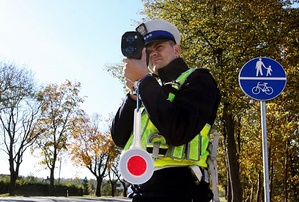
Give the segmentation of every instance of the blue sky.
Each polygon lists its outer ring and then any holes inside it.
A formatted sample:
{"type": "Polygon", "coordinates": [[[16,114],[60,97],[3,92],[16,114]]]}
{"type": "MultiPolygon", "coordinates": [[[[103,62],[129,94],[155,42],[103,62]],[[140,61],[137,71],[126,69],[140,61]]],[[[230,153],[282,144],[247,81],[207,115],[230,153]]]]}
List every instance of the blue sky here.
{"type": "MultiPolygon", "coordinates": [[[[105,117],[110,113],[115,113],[124,96],[124,92],[120,81],[113,77],[104,70],[105,65],[120,64],[123,57],[120,50],[120,40],[121,36],[125,31],[134,30],[136,25],[134,21],[141,21],[142,17],[139,13],[143,7],[141,0],[22,0],[0,0],[0,61],[5,62],[14,63],[20,67],[24,66],[32,71],[40,84],[54,83],[60,84],[68,80],[81,83],[81,96],[87,96],[82,107],[88,114],[97,113],[105,117]]],[[[36,171],[30,168],[31,165],[37,170],[36,163],[24,159],[24,163],[21,166],[21,175],[27,175],[36,171]]],[[[8,173],[8,165],[4,167],[2,165],[7,161],[4,153],[0,151],[0,160],[1,162],[0,173],[8,173]]],[[[62,176],[68,177],[70,176],[74,177],[74,173],[66,172],[64,175],[62,169],[62,176]]],[[[77,174],[80,176],[80,170],[77,174]]]]}

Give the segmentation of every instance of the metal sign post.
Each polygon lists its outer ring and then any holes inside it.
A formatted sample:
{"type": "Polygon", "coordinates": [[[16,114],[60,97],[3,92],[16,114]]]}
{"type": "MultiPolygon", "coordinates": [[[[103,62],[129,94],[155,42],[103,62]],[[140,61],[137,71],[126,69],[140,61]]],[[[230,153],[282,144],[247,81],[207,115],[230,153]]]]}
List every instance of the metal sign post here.
{"type": "Polygon", "coordinates": [[[258,57],[260,58],[255,58],[247,62],[242,68],[239,74],[239,83],[242,90],[246,95],[252,98],[260,101],[261,109],[261,127],[262,131],[263,159],[264,185],[264,196],[265,202],[270,202],[269,174],[268,155],[267,133],[266,120],[266,101],[273,99],[279,95],[284,89],[286,84],[286,74],[282,66],[276,61],[270,58],[264,57],[258,57]]]}
{"type": "Polygon", "coordinates": [[[266,102],[264,101],[260,101],[261,113],[261,125],[262,133],[263,159],[263,164],[264,182],[264,196],[265,202],[270,202],[270,196],[269,179],[269,175],[268,156],[268,146],[267,136],[266,117],[266,102]]]}

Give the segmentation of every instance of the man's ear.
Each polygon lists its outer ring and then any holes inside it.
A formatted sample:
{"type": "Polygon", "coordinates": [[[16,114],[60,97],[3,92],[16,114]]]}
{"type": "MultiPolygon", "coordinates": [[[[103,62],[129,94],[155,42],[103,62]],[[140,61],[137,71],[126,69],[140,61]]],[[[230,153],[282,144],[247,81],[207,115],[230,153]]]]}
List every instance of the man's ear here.
{"type": "Polygon", "coordinates": [[[177,44],[175,44],[174,47],[175,53],[177,57],[179,57],[181,53],[181,47],[177,44]]]}

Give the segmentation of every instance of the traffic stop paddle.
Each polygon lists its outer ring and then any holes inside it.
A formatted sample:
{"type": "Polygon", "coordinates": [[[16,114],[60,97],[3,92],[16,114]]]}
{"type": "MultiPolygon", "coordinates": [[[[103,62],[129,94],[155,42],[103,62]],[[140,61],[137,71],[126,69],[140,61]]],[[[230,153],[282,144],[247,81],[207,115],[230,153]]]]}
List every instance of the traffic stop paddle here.
{"type": "Polygon", "coordinates": [[[141,111],[139,108],[139,98],[137,98],[137,107],[134,112],[134,125],[133,132],[134,138],[132,147],[123,153],[120,158],[120,172],[124,179],[128,182],[132,184],[140,184],[144,183],[150,179],[153,173],[154,169],[154,163],[152,158],[149,153],[142,149],[141,144],[141,111]]]}

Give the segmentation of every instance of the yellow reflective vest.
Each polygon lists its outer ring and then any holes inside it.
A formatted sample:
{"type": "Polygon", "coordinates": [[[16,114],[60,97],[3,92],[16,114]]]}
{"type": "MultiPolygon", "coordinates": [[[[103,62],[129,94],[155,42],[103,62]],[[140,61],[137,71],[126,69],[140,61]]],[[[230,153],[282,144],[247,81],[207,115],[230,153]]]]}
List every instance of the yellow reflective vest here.
{"type": "MultiPolygon", "coordinates": [[[[209,124],[206,124],[199,134],[196,135],[191,141],[184,145],[176,146],[168,145],[164,137],[160,135],[158,130],[150,120],[145,110],[143,110],[141,120],[142,135],[141,140],[141,147],[146,150],[151,154],[154,159],[154,165],[157,169],[165,167],[184,166],[197,165],[203,167],[207,167],[207,159],[209,154],[208,150],[209,142],[209,134],[211,127],[209,124]]],[[[181,74],[174,83],[172,87],[178,90],[184,82],[188,75],[192,73],[194,69],[189,69],[181,74]]],[[[131,136],[125,146],[124,151],[128,150],[132,146],[133,142],[133,133],[131,136]]],[[[169,92],[168,100],[173,101],[175,95],[169,92]]]]}

